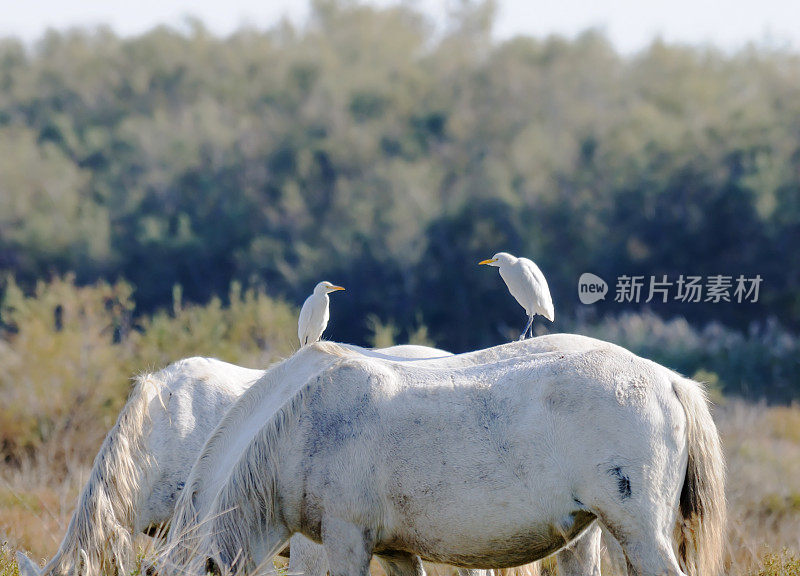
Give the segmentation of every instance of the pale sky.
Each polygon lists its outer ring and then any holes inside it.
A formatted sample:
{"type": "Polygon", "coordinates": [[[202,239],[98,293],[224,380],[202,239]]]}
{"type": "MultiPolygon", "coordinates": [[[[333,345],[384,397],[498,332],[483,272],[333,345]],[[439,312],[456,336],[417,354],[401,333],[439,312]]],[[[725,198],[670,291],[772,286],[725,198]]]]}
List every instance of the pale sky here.
{"type": "MultiPolygon", "coordinates": [[[[571,37],[590,27],[602,29],[621,52],[632,53],[646,46],[658,35],[668,42],[715,45],[726,50],[735,50],[752,42],[773,47],[787,47],[800,52],[800,0],[500,0],[494,35],[501,40],[521,33],[540,37],[555,34],[571,37]]],[[[270,27],[284,15],[300,25],[308,12],[308,0],[0,0],[0,35],[20,37],[29,42],[36,40],[46,29],[108,24],[119,34],[136,35],[162,23],[180,28],[187,15],[199,17],[213,32],[225,36],[244,23],[261,27],[270,27]]],[[[411,0],[409,3],[429,14],[434,21],[441,22],[448,6],[452,6],[455,0],[411,0]]],[[[387,5],[391,0],[369,0],[372,4],[387,5]]]]}

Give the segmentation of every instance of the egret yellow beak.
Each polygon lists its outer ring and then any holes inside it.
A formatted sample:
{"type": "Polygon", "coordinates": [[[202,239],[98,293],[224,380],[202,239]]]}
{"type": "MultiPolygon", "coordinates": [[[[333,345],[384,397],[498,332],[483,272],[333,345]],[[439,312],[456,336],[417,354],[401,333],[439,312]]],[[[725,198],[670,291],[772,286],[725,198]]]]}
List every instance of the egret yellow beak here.
{"type": "Polygon", "coordinates": [[[344,287],[332,285],[328,289],[332,291],[336,291],[340,290],[344,291],[345,289],[344,287]]]}
{"type": "Polygon", "coordinates": [[[498,259],[491,258],[489,259],[484,260],[480,262],[479,261],[479,265],[487,265],[495,262],[498,259]]]}

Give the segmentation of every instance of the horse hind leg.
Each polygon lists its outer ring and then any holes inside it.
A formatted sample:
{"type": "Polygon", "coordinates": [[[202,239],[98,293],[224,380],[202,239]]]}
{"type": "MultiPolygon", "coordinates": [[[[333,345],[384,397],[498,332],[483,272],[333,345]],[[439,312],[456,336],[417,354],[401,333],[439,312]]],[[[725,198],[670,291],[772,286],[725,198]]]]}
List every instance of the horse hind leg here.
{"type": "Polygon", "coordinates": [[[680,567],[669,542],[663,539],[656,541],[650,538],[637,542],[628,541],[630,551],[626,551],[629,567],[629,573],[633,576],[687,576],[680,567]]]}
{"type": "MultiPolygon", "coordinates": [[[[627,559],[629,576],[686,576],[677,559],[673,532],[678,516],[678,495],[684,479],[685,469],[680,466],[666,466],[667,458],[660,467],[659,461],[650,461],[649,469],[645,472],[644,468],[611,461],[597,470],[600,474],[594,486],[595,491],[588,499],[585,495],[581,500],[591,502],[590,508],[600,522],[619,543],[627,559]],[[659,478],[657,483],[650,479],[659,478]]],[[[710,573],[701,576],[715,576],[710,573]]]]}
{"type": "Polygon", "coordinates": [[[596,521],[577,538],[555,555],[559,576],[601,576],[601,530],[596,521]]]}
{"type": "Polygon", "coordinates": [[[616,574],[623,575],[627,574],[627,561],[624,553],[619,543],[603,525],[598,522],[596,525],[601,528],[602,538],[602,542],[605,548],[612,574],[616,574]]]}
{"type": "Polygon", "coordinates": [[[326,576],[328,572],[328,563],[325,548],[321,545],[317,544],[300,534],[295,534],[290,541],[290,557],[288,569],[288,574],[293,575],[302,574],[306,576],[326,576]]]}
{"type": "Polygon", "coordinates": [[[391,553],[378,555],[377,557],[387,576],[426,576],[422,562],[418,556],[405,552],[396,551],[391,553]]]}
{"type": "Polygon", "coordinates": [[[607,529],[619,542],[626,558],[629,576],[687,576],[681,569],[673,549],[670,534],[663,534],[660,530],[647,528],[641,525],[622,527],[618,524],[606,524],[607,529]]]}
{"type": "Polygon", "coordinates": [[[328,559],[330,576],[369,576],[369,569],[374,541],[369,531],[349,522],[336,518],[324,518],[322,524],[322,540],[328,559]]]}

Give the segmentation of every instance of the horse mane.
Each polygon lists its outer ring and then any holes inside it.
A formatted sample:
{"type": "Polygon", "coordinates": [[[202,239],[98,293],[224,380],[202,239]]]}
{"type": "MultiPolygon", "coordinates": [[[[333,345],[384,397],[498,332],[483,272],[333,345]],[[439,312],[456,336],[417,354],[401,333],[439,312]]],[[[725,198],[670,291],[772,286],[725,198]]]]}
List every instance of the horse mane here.
{"type": "Polygon", "coordinates": [[[77,505],[59,549],[43,569],[42,575],[80,574],[90,576],[113,572],[126,573],[131,570],[134,557],[132,528],[141,490],[141,479],[152,464],[145,441],[150,429],[149,402],[160,393],[166,384],[177,372],[176,363],[156,373],[145,373],[136,377],[131,393],[114,426],[105,438],[95,459],[87,482],[80,494],[77,505]]]}
{"type": "MultiPolygon", "coordinates": [[[[230,408],[207,440],[203,450],[196,460],[184,489],[178,499],[172,518],[168,542],[162,557],[168,566],[184,566],[196,550],[198,540],[206,530],[202,516],[203,510],[198,509],[195,495],[204,490],[209,478],[219,470],[218,455],[242,434],[241,424],[254,414],[277,388],[278,383],[292,377],[292,370],[299,366],[311,365],[314,358],[329,357],[335,362],[344,358],[361,357],[360,353],[331,342],[318,342],[302,348],[292,356],[270,366],[261,378],[248,389],[230,408]]],[[[292,406],[304,396],[301,392],[292,394],[287,403],[292,406]]],[[[265,435],[262,427],[245,450],[249,454],[252,444],[265,435]]],[[[285,405],[274,417],[284,413],[285,405]]],[[[229,475],[226,485],[231,482],[229,475]]],[[[304,381],[302,388],[307,387],[304,381]]]]}
{"type": "Polygon", "coordinates": [[[347,346],[337,343],[329,341],[319,341],[308,347],[328,355],[341,358],[350,357],[357,357],[363,355],[363,349],[359,350],[354,350],[347,346]]]}
{"type": "MultiPolygon", "coordinates": [[[[270,366],[258,381],[251,386],[231,407],[206,442],[206,447],[223,441],[230,437],[239,434],[236,424],[252,413],[275,388],[275,384],[287,376],[287,372],[297,365],[304,365],[308,356],[316,356],[320,353],[335,358],[362,357],[360,353],[338,344],[331,342],[320,341],[301,349],[293,355],[270,366]]],[[[214,466],[213,456],[204,449],[194,467],[198,473],[194,476],[207,477],[208,466],[214,466]]],[[[183,493],[192,493],[188,489],[183,493]]]]}
{"type": "MultiPolygon", "coordinates": [[[[209,514],[209,528],[204,533],[214,539],[199,548],[221,559],[224,566],[235,565],[234,572],[252,566],[253,560],[249,555],[247,543],[255,538],[277,518],[274,499],[279,469],[277,450],[284,435],[296,426],[308,398],[313,396],[325,383],[326,376],[346,363],[354,365],[373,362],[356,351],[324,342],[321,350],[339,359],[311,376],[297,390],[261,427],[252,439],[217,494],[209,514]]],[[[275,549],[266,551],[265,558],[270,558],[278,552],[282,543],[275,543],[275,549]]]]}

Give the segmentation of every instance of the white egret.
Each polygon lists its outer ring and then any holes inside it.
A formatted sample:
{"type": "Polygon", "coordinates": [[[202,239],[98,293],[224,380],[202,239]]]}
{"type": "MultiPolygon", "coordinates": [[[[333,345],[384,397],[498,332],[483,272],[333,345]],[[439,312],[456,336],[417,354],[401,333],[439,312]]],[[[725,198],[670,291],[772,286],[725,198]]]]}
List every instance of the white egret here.
{"type": "Polygon", "coordinates": [[[327,325],[329,320],[329,293],[334,291],[345,290],[343,287],[334,285],[326,281],[322,281],[317,284],[312,294],[305,300],[300,313],[298,325],[298,337],[302,346],[316,342],[319,340],[327,325]]]}
{"type": "Polygon", "coordinates": [[[534,316],[539,314],[554,322],[554,308],[546,279],[537,265],[531,260],[524,258],[519,258],[504,252],[499,252],[489,259],[479,262],[480,265],[488,265],[499,268],[499,272],[507,286],[510,293],[525,310],[528,316],[528,322],[519,339],[524,339],[531,328],[534,316]]]}

